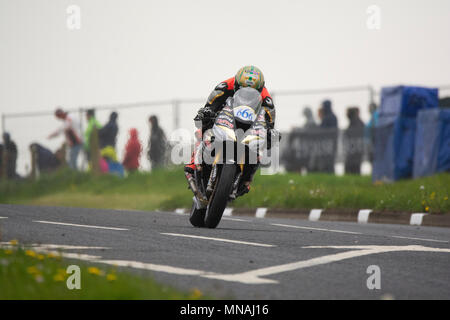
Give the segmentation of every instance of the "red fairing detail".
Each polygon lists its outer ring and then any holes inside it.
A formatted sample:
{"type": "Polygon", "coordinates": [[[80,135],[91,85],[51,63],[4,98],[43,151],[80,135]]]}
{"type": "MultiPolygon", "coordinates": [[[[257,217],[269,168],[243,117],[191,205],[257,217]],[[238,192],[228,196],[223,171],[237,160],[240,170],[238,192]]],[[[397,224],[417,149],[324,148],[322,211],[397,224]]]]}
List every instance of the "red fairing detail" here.
{"type": "Polygon", "coordinates": [[[224,81],[226,84],[227,82],[227,89],[230,90],[234,90],[235,80],[235,78],[233,77],[231,78],[230,78],[224,81]]]}
{"type": "Polygon", "coordinates": [[[267,87],[264,87],[261,92],[261,97],[263,101],[266,97],[272,98],[271,97],[267,89],[265,88],[267,87]]]}

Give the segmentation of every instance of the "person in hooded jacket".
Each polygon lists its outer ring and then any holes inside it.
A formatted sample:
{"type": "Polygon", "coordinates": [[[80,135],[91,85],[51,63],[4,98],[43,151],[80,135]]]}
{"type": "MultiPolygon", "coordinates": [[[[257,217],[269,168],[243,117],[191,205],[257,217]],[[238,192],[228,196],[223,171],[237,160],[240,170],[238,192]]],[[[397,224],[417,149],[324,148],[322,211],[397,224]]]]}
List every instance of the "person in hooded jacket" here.
{"type": "Polygon", "coordinates": [[[337,150],[338,124],[337,119],[335,115],[332,110],[332,102],[328,99],[323,101],[319,110],[319,116],[321,120],[320,126],[321,132],[317,142],[324,146],[320,150],[320,154],[318,154],[318,171],[329,173],[334,173],[334,164],[337,150]]]}
{"type": "Polygon", "coordinates": [[[100,130],[99,128],[99,141],[100,149],[102,149],[109,146],[113,147],[115,150],[116,144],[116,140],[118,132],[118,128],[117,121],[118,113],[113,111],[110,115],[109,120],[100,130]]]}
{"type": "Polygon", "coordinates": [[[125,154],[124,159],[122,163],[125,169],[129,172],[133,172],[139,169],[139,160],[142,150],[142,146],[138,138],[138,133],[137,129],[133,128],[129,130],[129,138],[125,148],[125,154]]]}
{"type": "Polygon", "coordinates": [[[362,172],[360,170],[363,156],[364,154],[364,135],[365,125],[360,118],[359,111],[359,107],[351,107],[347,109],[347,116],[349,120],[349,125],[344,134],[345,167],[345,174],[359,174],[362,172]]]}
{"type": "Polygon", "coordinates": [[[167,141],[165,134],[159,124],[158,118],[154,115],[149,117],[149,122],[151,126],[151,130],[148,147],[148,152],[147,156],[151,164],[152,170],[156,168],[163,167],[164,165],[167,141]]]}

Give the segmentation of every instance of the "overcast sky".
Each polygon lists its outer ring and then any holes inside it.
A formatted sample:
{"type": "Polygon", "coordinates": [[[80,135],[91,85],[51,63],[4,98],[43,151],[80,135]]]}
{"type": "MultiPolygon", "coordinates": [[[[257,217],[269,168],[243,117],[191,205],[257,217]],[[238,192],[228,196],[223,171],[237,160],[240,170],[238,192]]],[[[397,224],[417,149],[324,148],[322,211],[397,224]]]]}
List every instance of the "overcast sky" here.
{"type": "MultiPolygon", "coordinates": [[[[379,1],[352,0],[286,1],[221,1],[203,0],[199,1],[61,0],[0,0],[0,113],[52,110],[58,105],[70,108],[87,105],[135,102],[179,98],[205,98],[217,83],[232,76],[242,65],[253,64],[262,69],[269,91],[367,85],[372,84],[377,90],[386,85],[407,84],[429,86],[450,85],[450,0],[401,0],[379,1]],[[81,10],[81,30],[69,30],[67,7],[76,4],[81,10]],[[369,5],[377,5],[381,11],[380,30],[372,30],[367,27],[369,5]]],[[[351,105],[361,106],[363,120],[368,120],[367,106],[368,94],[361,93],[288,97],[275,97],[278,114],[277,127],[283,131],[302,123],[300,112],[305,105],[310,104],[316,113],[319,102],[328,96],[332,99],[342,128],[346,126],[345,108],[351,105]]],[[[62,140],[48,141],[44,138],[59,124],[51,117],[30,119],[7,120],[6,127],[21,145],[22,154],[33,138],[54,149],[62,140]]],[[[121,134],[118,142],[124,144],[127,129],[135,125],[140,131],[142,140],[146,143],[148,132],[146,117],[153,113],[160,115],[162,124],[168,132],[173,129],[172,108],[162,106],[120,112],[121,134]]],[[[201,105],[187,104],[181,106],[182,126],[190,129],[193,114],[201,105]]],[[[109,116],[107,111],[98,115],[102,122],[109,116]]]]}

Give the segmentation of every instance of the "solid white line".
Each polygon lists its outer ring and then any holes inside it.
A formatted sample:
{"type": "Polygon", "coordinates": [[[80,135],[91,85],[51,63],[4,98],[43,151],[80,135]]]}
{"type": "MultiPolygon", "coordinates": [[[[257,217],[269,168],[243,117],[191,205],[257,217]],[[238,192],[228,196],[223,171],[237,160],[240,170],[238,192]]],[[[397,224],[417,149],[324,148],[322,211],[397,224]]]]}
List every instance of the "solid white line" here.
{"type": "Polygon", "coordinates": [[[312,230],[321,231],[333,232],[340,233],[357,234],[361,234],[363,233],[355,232],[346,231],[329,229],[319,228],[307,227],[290,225],[280,224],[270,224],[276,226],[277,226],[294,228],[312,230]]]}
{"type": "Polygon", "coordinates": [[[275,245],[273,245],[258,243],[242,241],[225,239],[221,238],[216,238],[200,236],[172,233],[160,233],[163,235],[167,235],[181,237],[195,238],[200,239],[216,241],[233,243],[249,245],[265,247],[275,247],[275,245]]]}
{"type": "Polygon", "coordinates": [[[359,210],[357,220],[358,223],[364,224],[368,223],[369,216],[372,211],[371,209],[361,209],[363,210],[359,210]]]}
{"type": "Polygon", "coordinates": [[[115,230],[122,231],[126,231],[130,229],[111,227],[97,226],[89,225],[85,225],[66,223],[59,222],[43,221],[32,221],[34,222],[46,224],[50,224],[61,225],[79,227],[91,228],[102,229],[115,230]]]}
{"type": "Polygon", "coordinates": [[[403,251],[412,252],[431,252],[450,253],[450,249],[432,248],[414,245],[412,246],[316,246],[302,247],[305,248],[325,248],[348,249],[354,249],[349,251],[333,254],[296,262],[273,266],[236,274],[219,275],[219,274],[202,276],[207,278],[251,284],[279,283],[277,280],[267,279],[262,277],[295,270],[321,265],[367,255],[389,252],[399,252],[403,251]]]}
{"type": "Polygon", "coordinates": [[[406,239],[415,240],[428,241],[435,242],[448,243],[449,241],[440,240],[432,239],[416,238],[411,237],[397,236],[390,236],[394,238],[406,239]]]}
{"type": "Polygon", "coordinates": [[[420,226],[422,224],[423,216],[427,214],[421,213],[412,213],[410,219],[410,225],[418,225],[420,226]]]}
{"type": "Polygon", "coordinates": [[[256,218],[264,218],[266,214],[267,210],[267,208],[257,208],[255,215],[256,218]]]}
{"type": "Polygon", "coordinates": [[[9,217],[1,217],[0,215],[0,219],[7,219],[9,217]]]}
{"type": "Polygon", "coordinates": [[[309,216],[309,220],[312,221],[318,221],[320,218],[322,211],[322,209],[312,209],[310,212],[309,216]]]}

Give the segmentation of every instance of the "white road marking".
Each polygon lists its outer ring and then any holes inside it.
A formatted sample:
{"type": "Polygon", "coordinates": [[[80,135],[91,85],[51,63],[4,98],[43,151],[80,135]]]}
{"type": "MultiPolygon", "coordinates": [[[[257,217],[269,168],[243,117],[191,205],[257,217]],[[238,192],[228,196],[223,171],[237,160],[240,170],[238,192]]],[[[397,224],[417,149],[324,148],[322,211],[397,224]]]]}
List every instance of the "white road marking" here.
{"type": "Polygon", "coordinates": [[[410,225],[418,225],[420,226],[422,224],[423,216],[427,214],[421,213],[412,213],[410,219],[410,225]]]}
{"type": "Polygon", "coordinates": [[[255,215],[256,218],[264,218],[266,214],[267,210],[267,208],[257,208],[255,215]]]}
{"type": "Polygon", "coordinates": [[[225,208],[224,213],[223,211],[223,216],[232,216],[233,208],[225,208]]]}
{"type": "Polygon", "coordinates": [[[439,240],[433,239],[417,238],[412,237],[396,236],[392,236],[390,237],[403,239],[416,240],[425,241],[436,242],[447,243],[450,241],[439,240]]]}
{"type": "Polygon", "coordinates": [[[232,218],[224,217],[221,219],[225,220],[236,221],[241,221],[248,222],[248,220],[240,219],[236,218],[232,218]]]}
{"type": "Polygon", "coordinates": [[[67,223],[58,222],[44,221],[38,221],[34,220],[33,222],[41,223],[46,224],[51,224],[68,226],[81,227],[89,228],[104,229],[110,230],[125,231],[129,230],[130,229],[112,227],[96,226],[90,225],[86,225],[67,223]]]}
{"type": "Polygon", "coordinates": [[[249,245],[265,247],[275,247],[275,245],[266,244],[250,242],[234,240],[219,238],[206,237],[202,236],[191,235],[172,233],[160,233],[163,235],[167,235],[181,237],[195,238],[200,239],[216,241],[233,243],[249,245]]]}
{"type": "Polygon", "coordinates": [[[185,214],[185,209],[183,208],[177,208],[175,211],[175,213],[179,214],[183,214],[181,215],[185,214]]]}
{"type": "Polygon", "coordinates": [[[248,284],[257,284],[278,283],[278,281],[269,279],[261,278],[262,277],[309,267],[326,264],[343,260],[372,254],[401,251],[408,251],[437,252],[450,253],[450,249],[432,248],[420,246],[310,246],[302,248],[325,248],[348,249],[357,249],[340,253],[323,256],[306,260],[290,263],[264,268],[254,270],[237,274],[219,275],[219,274],[203,276],[203,277],[214,279],[237,282],[248,284]]]}
{"type": "MultiPolygon", "coordinates": [[[[44,248],[56,248],[56,247],[93,249],[98,247],[55,245],[48,244],[46,245],[41,245],[35,248],[36,251],[48,253],[52,252],[63,257],[87,261],[91,263],[98,263],[124,267],[128,267],[179,275],[199,276],[205,278],[249,284],[275,284],[280,283],[276,280],[268,279],[263,277],[290,271],[321,265],[367,255],[390,252],[399,252],[403,251],[410,252],[425,252],[450,253],[450,249],[425,247],[417,245],[401,246],[379,246],[375,245],[337,246],[312,246],[302,247],[302,249],[352,249],[348,251],[290,263],[257,269],[235,274],[221,274],[213,272],[175,267],[172,266],[124,260],[101,260],[102,257],[84,254],[50,251],[44,248]]],[[[2,242],[0,245],[5,244],[11,245],[7,242],[2,242]]]]}
{"type": "Polygon", "coordinates": [[[372,211],[371,209],[361,209],[363,210],[359,210],[357,220],[358,223],[364,224],[368,223],[369,216],[372,211]]]}
{"type": "Polygon", "coordinates": [[[294,228],[310,230],[323,231],[340,233],[355,234],[361,234],[363,233],[355,232],[329,229],[319,228],[308,227],[291,225],[279,224],[270,224],[276,226],[277,226],[294,228]]]}
{"type": "Polygon", "coordinates": [[[322,211],[322,209],[312,209],[310,212],[309,216],[309,220],[312,221],[318,221],[320,218],[322,211]]]}
{"type": "Polygon", "coordinates": [[[4,217],[0,216],[0,219],[7,219],[9,217],[4,217]]]}

